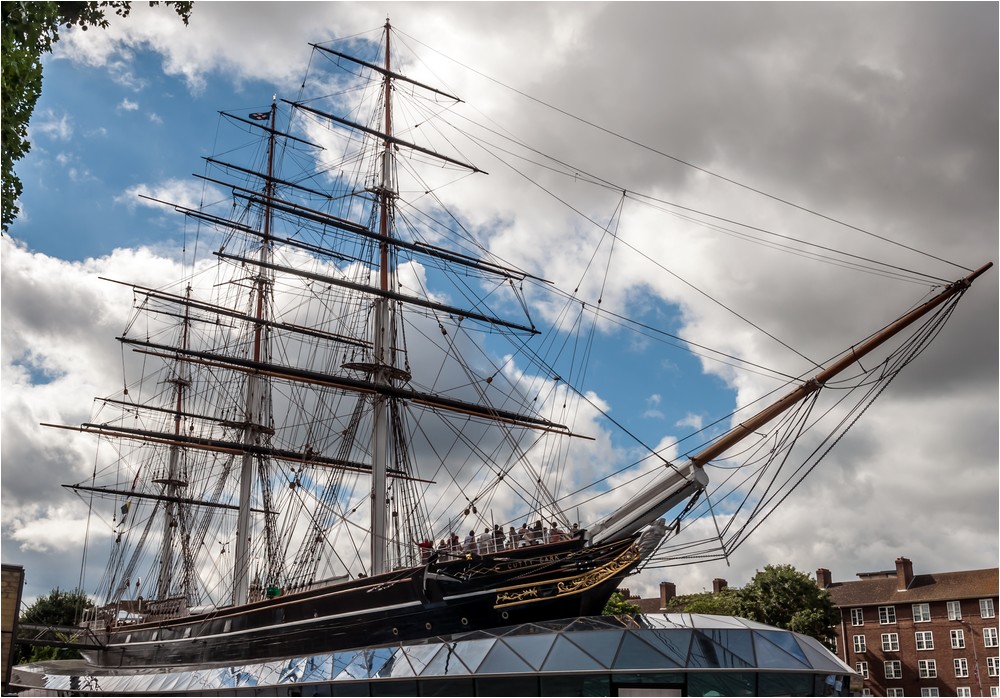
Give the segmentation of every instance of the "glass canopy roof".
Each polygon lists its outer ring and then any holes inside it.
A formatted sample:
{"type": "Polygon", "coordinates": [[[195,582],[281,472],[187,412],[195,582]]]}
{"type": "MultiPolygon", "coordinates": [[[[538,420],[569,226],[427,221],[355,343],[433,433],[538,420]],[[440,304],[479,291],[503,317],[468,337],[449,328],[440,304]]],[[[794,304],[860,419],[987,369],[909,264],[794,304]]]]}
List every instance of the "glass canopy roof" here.
{"type": "Polygon", "coordinates": [[[759,670],[845,676],[854,672],[813,638],[734,617],[687,614],[654,614],[631,617],[586,617],[468,632],[406,643],[224,667],[174,667],[151,670],[94,669],[81,662],[48,662],[16,668],[11,684],[32,685],[49,690],[76,690],[119,693],[193,692],[297,684],[406,679],[558,674],[602,673],[753,672],[759,670]]]}

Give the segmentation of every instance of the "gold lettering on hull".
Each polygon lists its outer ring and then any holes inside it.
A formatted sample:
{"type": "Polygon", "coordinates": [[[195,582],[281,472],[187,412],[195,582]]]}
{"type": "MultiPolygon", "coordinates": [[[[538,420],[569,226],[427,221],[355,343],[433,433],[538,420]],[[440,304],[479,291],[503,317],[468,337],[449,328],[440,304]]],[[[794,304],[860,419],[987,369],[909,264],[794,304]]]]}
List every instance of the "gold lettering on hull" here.
{"type": "Polygon", "coordinates": [[[640,558],[638,549],[635,545],[631,545],[615,558],[600,567],[578,576],[555,580],[538,585],[523,587],[509,587],[498,591],[494,607],[496,609],[519,604],[553,599],[562,596],[577,594],[596,586],[636,563],[640,558]]]}

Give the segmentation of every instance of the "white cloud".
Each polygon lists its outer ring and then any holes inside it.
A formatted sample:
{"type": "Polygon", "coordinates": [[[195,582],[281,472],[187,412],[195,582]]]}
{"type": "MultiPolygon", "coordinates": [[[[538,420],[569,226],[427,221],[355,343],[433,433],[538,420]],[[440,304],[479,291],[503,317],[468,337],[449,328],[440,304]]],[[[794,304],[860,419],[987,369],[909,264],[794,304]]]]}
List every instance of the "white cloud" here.
{"type": "Polygon", "coordinates": [[[122,102],[118,104],[118,109],[124,111],[135,111],[139,109],[139,104],[130,100],[127,98],[123,98],[122,102]]]}
{"type": "Polygon", "coordinates": [[[160,183],[154,184],[137,184],[130,187],[114,198],[115,203],[124,205],[133,211],[136,206],[143,206],[166,211],[169,207],[157,202],[166,202],[186,207],[196,207],[202,200],[213,201],[220,199],[222,195],[214,188],[191,179],[169,179],[160,183]]]}
{"type": "Polygon", "coordinates": [[[74,129],[72,118],[67,114],[56,115],[51,109],[43,109],[33,115],[30,125],[30,133],[41,135],[53,140],[64,141],[69,141],[72,137],[74,129]]]}
{"type": "MultiPolygon", "coordinates": [[[[484,188],[473,177],[439,193],[472,226],[488,226],[490,250],[596,302],[609,310],[637,309],[645,296],[677,303],[679,318],[655,317],[688,340],[794,376],[885,323],[919,297],[921,288],[863,275],[739,237],[777,238],[719,223],[698,223],[630,196],[616,217],[622,188],[758,225],[776,233],[953,278],[964,273],[862,234],[856,227],[972,266],[997,258],[996,60],[996,23],[940,5],[475,4],[394,6],[394,24],[486,74],[630,139],[855,225],[840,227],[750,193],[573,120],[552,120],[551,113],[430,53],[405,68],[416,77],[448,86],[518,137],[614,184],[607,189],[591,188],[572,201],[598,223],[584,222],[544,195],[541,188],[562,182],[550,172],[534,171],[536,185],[519,178],[468,140],[457,144],[491,174],[484,188]],[[615,273],[604,278],[580,273],[594,248],[614,262],[615,273]],[[620,236],[612,254],[606,225],[620,236]],[[690,282],[708,295],[690,294],[690,282]]],[[[923,572],[997,565],[997,272],[976,283],[938,340],[894,383],[834,453],[726,563],[718,562],[649,570],[628,585],[650,596],[661,578],[672,578],[681,592],[700,590],[716,575],[741,585],[763,564],[789,562],[808,572],[824,565],[840,580],[907,554],[923,572]]],[[[165,8],[135,7],[133,19],[102,32],[67,32],[57,46],[62,57],[106,67],[120,80],[141,87],[142,79],[125,71],[122,57],[148,46],[161,55],[165,73],[182,76],[193,91],[205,88],[207,77],[259,78],[296,87],[308,60],[305,43],[381,25],[381,9],[366,4],[311,4],[308,12],[275,3],[197,5],[187,29],[165,8]]],[[[92,313],[111,313],[73,266],[4,249],[4,341],[18,344],[4,360],[4,432],[20,433],[13,415],[45,410],[68,395],[91,394],[101,371],[96,332],[112,335],[120,328],[92,313]],[[31,358],[54,376],[62,391],[35,385],[9,361],[34,347],[50,347],[31,358]],[[62,279],[58,300],[49,296],[46,279],[62,279]],[[84,353],[71,360],[62,347],[79,342],[84,353]],[[70,331],[70,341],[56,341],[57,322],[70,331]],[[54,326],[30,331],[17,325],[30,322],[54,326]],[[67,302],[82,288],[89,303],[67,302]],[[39,288],[55,310],[28,291],[39,288]]],[[[741,371],[704,353],[704,367],[745,406],[781,385],[772,375],[741,371]]],[[[672,405],[674,389],[651,384],[662,398],[637,406],[656,418],[673,407],[675,427],[696,429],[719,416],[720,406],[672,405]]],[[[115,201],[134,207],[136,193],[192,205],[201,198],[201,185],[167,179],[133,186],[115,201]]],[[[587,476],[630,459],[602,436],[583,456],[587,476]]],[[[43,112],[33,130],[55,140],[71,138],[72,119],[43,112]]],[[[664,366],[663,347],[644,336],[619,352],[664,366]]],[[[5,517],[8,493],[44,497],[19,478],[9,485],[5,451],[5,517]]],[[[120,259],[159,268],[167,262],[121,250],[120,259]]],[[[691,536],[715,534],[707,517],[692,524],[691,536]]],[[[46,465],[51,478],[68,463],[46,465]]],[[[25,445],[45,439],[31,431],[25,445]]],[[[626,406],[606,403],[615,416],[626,406]]],[[[590,412],[580,422],[597,424],[590,412]]]]}

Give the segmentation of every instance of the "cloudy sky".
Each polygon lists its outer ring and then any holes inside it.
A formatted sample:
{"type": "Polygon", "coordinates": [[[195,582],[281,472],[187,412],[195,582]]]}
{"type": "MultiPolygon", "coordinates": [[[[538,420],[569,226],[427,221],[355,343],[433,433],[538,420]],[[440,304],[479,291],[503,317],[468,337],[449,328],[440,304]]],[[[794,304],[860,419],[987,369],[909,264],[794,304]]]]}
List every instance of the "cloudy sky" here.
{"type": "MultiPolygon", "coordinates": [[[[198,195],[188,176],[213,149],[219,110],[261,110],[275,93],[293,98],[310,59],[308,44],[378,30],[388,14],[420,61],[404,67],[408,73],[457,93],[482,116],[544,152],[624,189],[942,279],[955,279],[997,257],[997,5],[988,3],[795,4],[645,3],[203,3],[196,3],[189,28],[166,10],[136,6],[133,16],[105,31],[65,32],[46,66],[44,89],[31,125],[32,152],[17,168],[25,187],[21,216],[2,243],[2,561],[27,567],[27,597],[76,585],[87,514],[57,483],[79,480],[93,462],[92,445],[37,427],[39,422],[79,423],[89,416],[91,396],[109,394],[120,380],[121,350],[114,340],[127,318],[129,298],[96,277],[166,280],[178,275],[182,259],[178,220],[136,198],[139,193],[184,202],[198,195]]],[[[681,593],[700,591],[719,575],[740,586],[767,563],[831,569],[835,580],[850,580],[856,572],[891,568],[897,555],[910,556],[918,573],[998,565],[998,294],[996,270],[979,279],[937,341],[892,385],[835,453],[729,561],[648,571],[629,586],[650,595],[662,578],[676,582],[681,593]]],[[[928,288],[791,255],[649,207],[629,206],[621,212],[622,239],[635,241],[658,266],[611,280],[606,297],[619,308],[652,296],[676,307],[683,337],[795,376],[807,368],[802,356],[823,361],[921,300],[928,288]],[[724,304],[801,353],[796,354],[720,309],[724,304]],[[705,292],[692,298],[673,273],[705,292]]],[[[766,377],[672,356],[646,358],[630,378],[593,388],[613,413],[654,445],[712,421],[778,387],[766,377]],[[681,369],[708,372],[695,382],[679,377],[681,369]]],[[[489,242],[496,253],[559,283],[573,284],[574,256],[595,231],[530,199],[535,194],[496,163],[487,163],[489,191],[460,188],[450,203],[477,226],[496,225],[489,242]]],[[[594,216],[615,219],[614,197],[586,202],[594,216]]],[[[632,362],[625,347],[599,361],[632,362]]]]}

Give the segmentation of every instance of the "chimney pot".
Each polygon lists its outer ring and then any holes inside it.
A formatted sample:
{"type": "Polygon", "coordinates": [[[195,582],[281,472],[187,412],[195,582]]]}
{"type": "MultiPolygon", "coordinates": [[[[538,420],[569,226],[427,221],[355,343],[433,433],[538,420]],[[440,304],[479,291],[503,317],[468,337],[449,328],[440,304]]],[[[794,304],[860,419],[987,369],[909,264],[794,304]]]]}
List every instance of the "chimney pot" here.
{"type": "Polygon", "coordinates": [[[714,578],[713,581],[713,593],[717,594],[721,592],[721,590],[727,588],[728,584],[726,580],[721,578],[714,578]]]}

